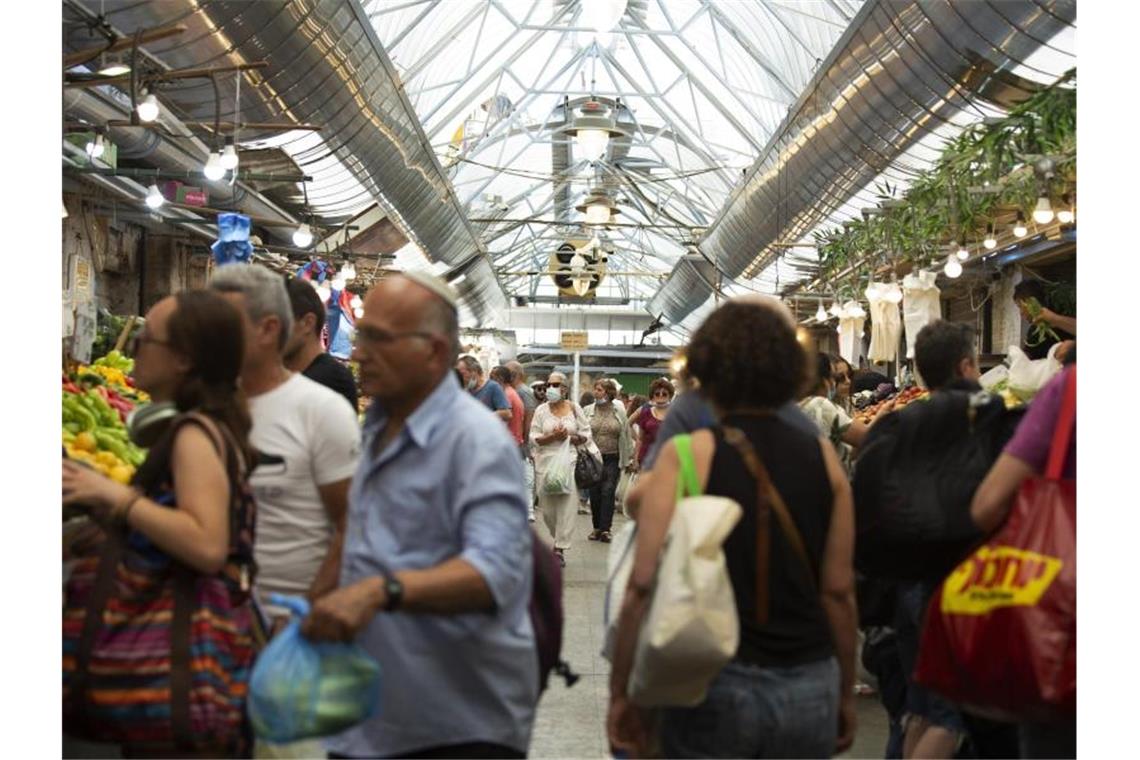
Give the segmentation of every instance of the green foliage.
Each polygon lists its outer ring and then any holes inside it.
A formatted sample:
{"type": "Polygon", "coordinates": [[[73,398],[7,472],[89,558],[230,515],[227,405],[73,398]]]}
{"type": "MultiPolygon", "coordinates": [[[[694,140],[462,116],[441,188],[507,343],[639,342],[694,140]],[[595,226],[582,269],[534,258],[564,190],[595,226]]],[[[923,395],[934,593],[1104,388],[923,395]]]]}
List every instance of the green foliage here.
{"type": "MultiPolygon", "coordinates": [[[[1048,189],[1054,199],[1074,191],[1076,180],[1076,70],[1072,70],[1054,85],[1031,96],[998,121],[976,124],[948,142],[937,163],[916,177],[901,200],[903,205],[888,212],[845,223],[843,227],[814,233],[823,279],[829,279],[849,268],[853,262],[869,255],[871,265],[901,258],[922,266],[936,257],[941,246],[963,237],[975,238],[983,233],[999,207],[1017,206],[1029,217],[1041,188],[1031,166],[1038,156],[1059,158],[1048,189]],[[980,187],[995,188],[994,192],[970,192],[980,187]]],[[[875,184],[875,193],[880,202],[898,199],[898,186],[875,184]]]]}

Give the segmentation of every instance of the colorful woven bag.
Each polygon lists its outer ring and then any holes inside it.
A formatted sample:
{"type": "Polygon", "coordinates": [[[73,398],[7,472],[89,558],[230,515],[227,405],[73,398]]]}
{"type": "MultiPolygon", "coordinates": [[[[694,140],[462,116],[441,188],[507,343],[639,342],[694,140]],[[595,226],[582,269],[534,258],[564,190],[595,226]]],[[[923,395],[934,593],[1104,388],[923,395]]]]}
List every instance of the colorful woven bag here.
{"type": "MultiPolygon", "coordinates": [[[[215,440],[215,446],[223,452],[231,485],[229,557],[223,571],[210,577],[197,573],[166,554],[138,532],[107,532],[97,555],[80,558],[67,584],[63,620],[63,733],[81,739],[125,745],[133,755],[170,754],[181,756],[247,756],[250,750],[245,701],[259,627],[252,601],[254,503],[235,447],[215,440]]],[[[148,497],[174,509],[174,490],[168,458],[176,430],[186,423],[202,426],[214,438],[214,427],[193,414],[177,418],[151,453],[158,474],[152,487],[143,486],[148,497]]]]}

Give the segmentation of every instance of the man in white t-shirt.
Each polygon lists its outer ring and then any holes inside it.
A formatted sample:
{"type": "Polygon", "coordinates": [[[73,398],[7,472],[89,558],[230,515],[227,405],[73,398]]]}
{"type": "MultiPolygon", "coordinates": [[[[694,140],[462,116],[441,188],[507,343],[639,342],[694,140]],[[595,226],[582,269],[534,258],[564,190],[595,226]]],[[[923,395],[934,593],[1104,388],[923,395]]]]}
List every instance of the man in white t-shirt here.
{"type": "MultiPolygon", "coordinates": [[[[283,366],[282,352],[291,333],[292,309],[282,277],[259,265],[232,265],[218,268],[210,284],[241,310],[245,324],[245,350],[241,384],[248,398],[253,424],[250,439],[260,458],[250,478],[257,508],[255,551],[258,568],[256,586],[263,605],[271,592],[315,598],[335,588],[338,582],[348,490],[360,453],[360,431],[355,412],[340,394],[283,366]]],[[[285,612],[267,605],[273,615],[285,612]]]]}

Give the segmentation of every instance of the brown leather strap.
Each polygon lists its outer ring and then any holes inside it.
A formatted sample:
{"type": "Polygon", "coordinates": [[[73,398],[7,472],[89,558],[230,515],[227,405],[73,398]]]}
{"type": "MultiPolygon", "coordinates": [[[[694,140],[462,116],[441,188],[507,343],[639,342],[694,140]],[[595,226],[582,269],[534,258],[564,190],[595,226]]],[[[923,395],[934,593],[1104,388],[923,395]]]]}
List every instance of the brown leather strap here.
{"type": "Polygon", "coordinates": [[[736,448],[757,484],[756,512],[757,522],[756,550],[757,554],[756,581],[756,623],[762,625],[767,622],[769,602],[770,534],[770,515],[774,512],[787,541],[806,568],[814,587],[818,588],[815,569],[809,557],[803,539],[778,491],[775,487],[765,466],[745,434],[737,428],[724,428],[724,440],[736,448]]]}
{"type": "Polygon", "coordinates": [[[171,625],[171,647],[170,690],[172,730],[175,747],[188,748],[194,745],[190,722],[191,662],[191,653],[190,649],[194,603],[195,579],[193,572],[184,566],[177,564],[173,576],[173,594],[174,604],[171,625]]]}
{"type": "Polygon", "coordinates": [[[89,667],[96,636],[103,622],[103,614],[107,603],[114,590],[118,566],[124,551],[123,539],[116,529],[106,530],[106,536],[92,589],[87,602],[83,626],[76,655],[76,665],[69,693],[71,713],[80,731],[90,734],[84,727],[89,715],[86,705],[90,676],[89,667]]]}

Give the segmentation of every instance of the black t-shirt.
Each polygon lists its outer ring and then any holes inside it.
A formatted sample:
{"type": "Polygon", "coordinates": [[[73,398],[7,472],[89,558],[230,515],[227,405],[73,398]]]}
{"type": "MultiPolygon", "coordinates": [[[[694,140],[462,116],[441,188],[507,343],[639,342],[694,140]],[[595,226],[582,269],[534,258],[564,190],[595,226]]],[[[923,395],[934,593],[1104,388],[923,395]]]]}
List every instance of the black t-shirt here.
{"type": "Polygon", "coordinates": [[[742,629],[737,659],[760,666],[790,666],[818,661],[834,655],[830,628],[820,601],[817,581],[831,520],[833,496],[818,438],[775,416],[730,416],[724,424],[739,428],[748,437],[765,466],[799,530],[815,572],[813,576],[792,549],[773,513],[770,524],[768,623],[760,627],[755,621],[756,531],[756,484],[735,447],[724,441],[721,428],[716,430],[716,448],[706,490],[708,494],[736,499],[744,514],[723,545],[742,629]]]}
{"type": "Polygon", "coordinates": [[[357,409],[357,391],[355,381],[351,371],[327,353],[320,353],[302,373],[306,377],[339,393],[348,400],[355,412],[357,409]]]}

